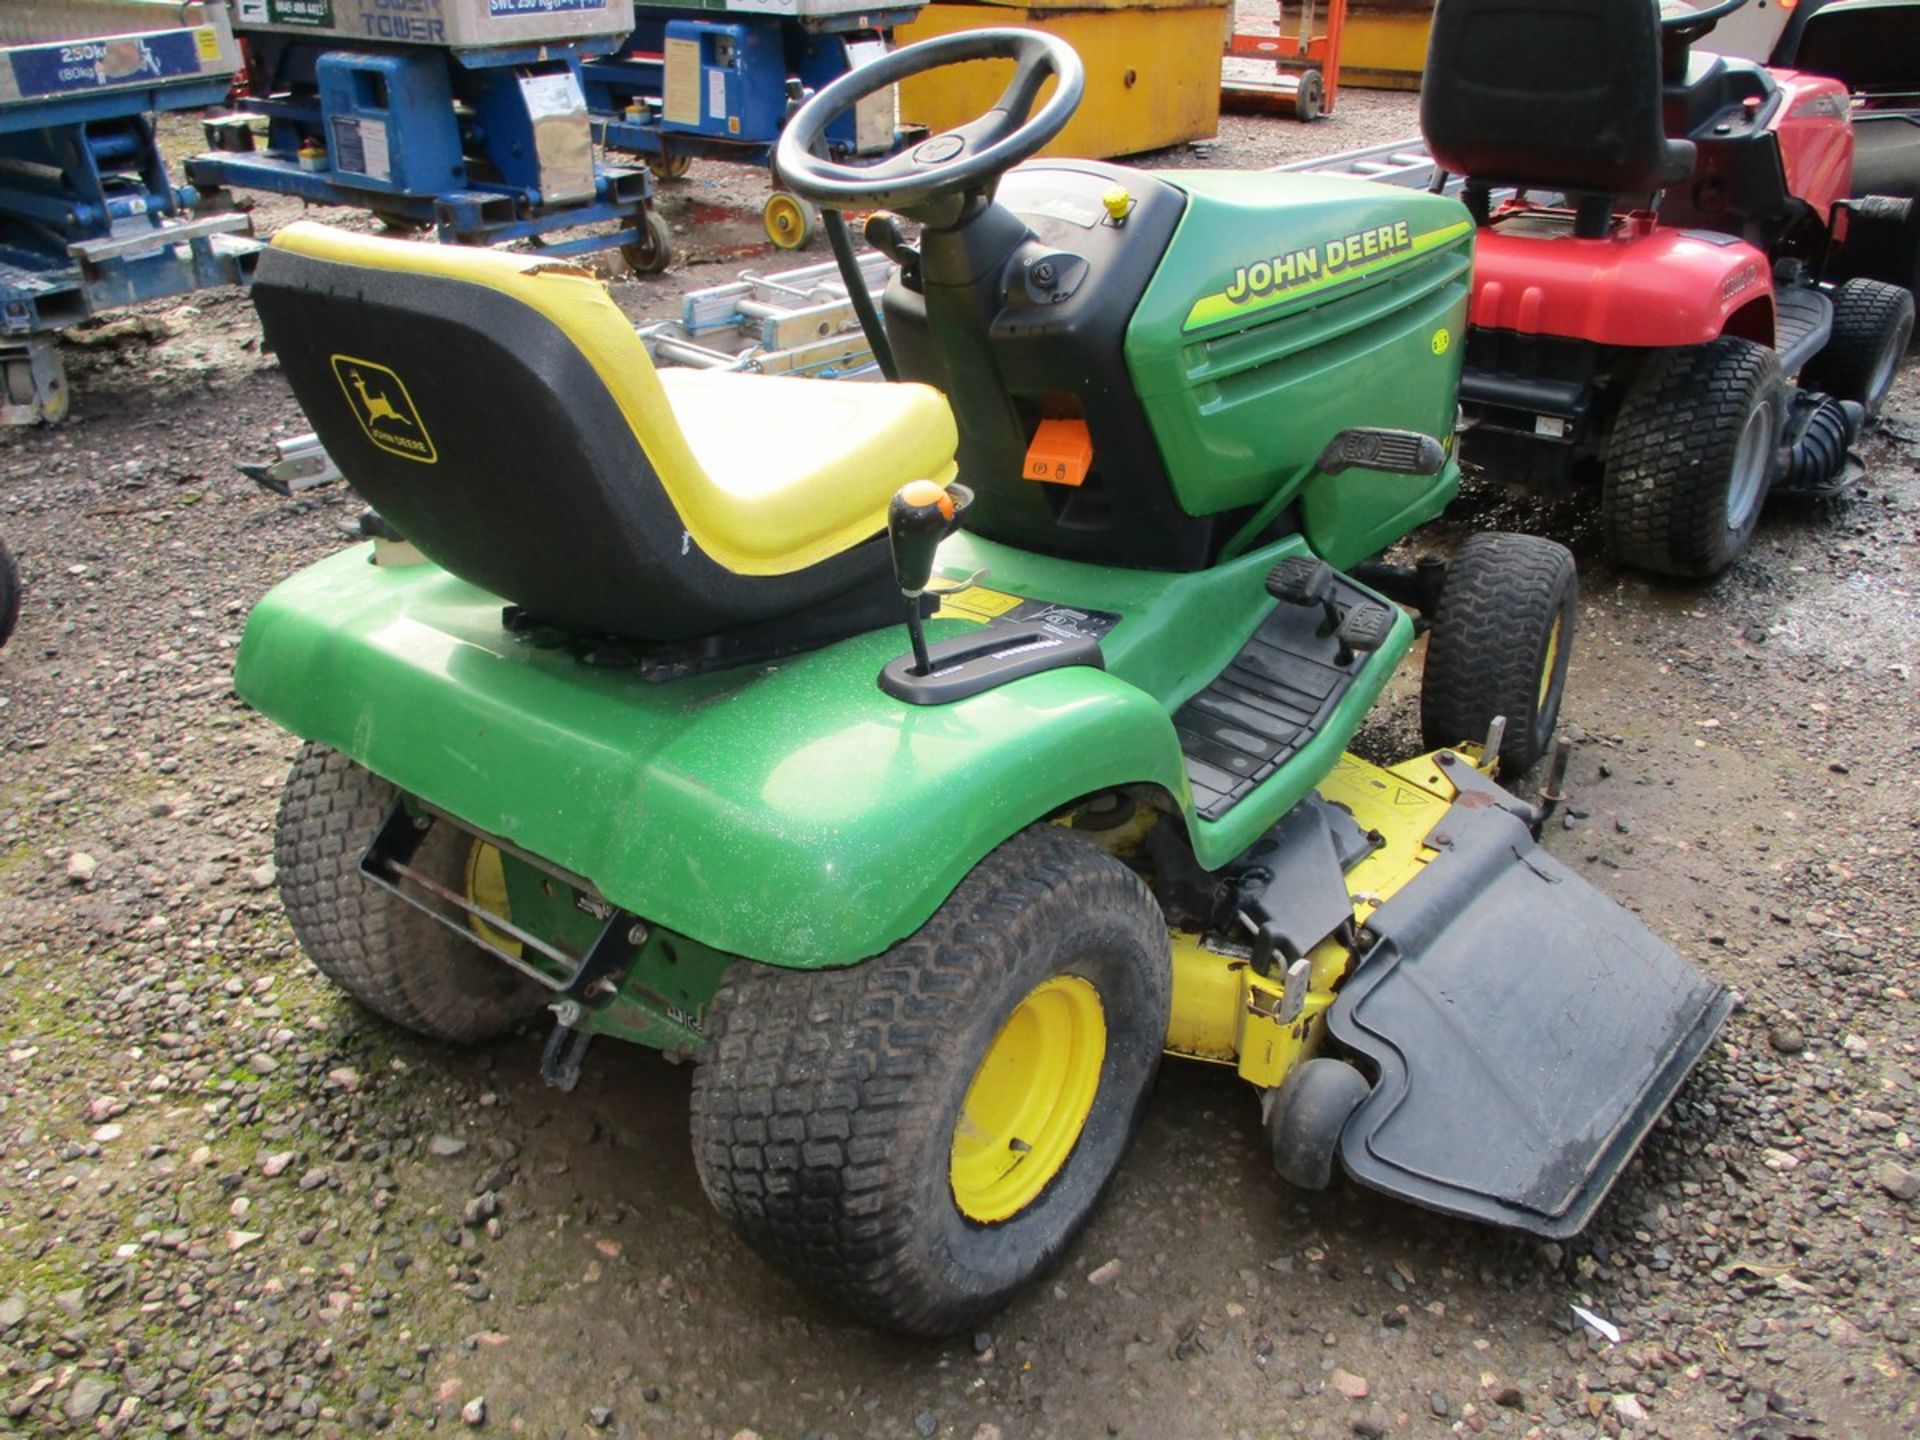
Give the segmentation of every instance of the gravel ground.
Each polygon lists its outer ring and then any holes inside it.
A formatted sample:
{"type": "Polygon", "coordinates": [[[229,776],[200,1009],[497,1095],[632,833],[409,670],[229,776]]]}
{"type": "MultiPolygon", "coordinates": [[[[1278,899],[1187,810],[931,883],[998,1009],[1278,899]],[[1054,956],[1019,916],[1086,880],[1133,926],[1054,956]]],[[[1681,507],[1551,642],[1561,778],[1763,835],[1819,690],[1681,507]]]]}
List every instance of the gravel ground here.
{"type": "MultiPolygon", "coordinates": [[[[826,1311],[743,1251],[706,1208],[687,1154],[685,1068],[602,1044],[572,1097],[541,1086],[536,1032],[473,1052],[430,1047],[373,1020],[325,987],[296,950],[273,889],[272,809],[294,745],[232,696],[229,665],[249,604],[278,578],[337,547],[358,507],[342,492],[279,503],[234,475],[273,435],[305,427],[242,299],[213,295],[138,311],[75,338],[76,417],[64,429],[0,434],[0,523],[26,571],[27,611],[0,669],[0,1434],[356,1435],[473,1428],[531,1436],[997,1437],[1366,1435],[1900,1437],[1920,1431],[1920,1168],[1912,992],[1920,981],[1915,712],[1920,605],[1920,370],[1909,364],[1861,486],[1839,501],[1771,512],[1748,559],[1710,587],[1672,587],[1612,571],[1582,506],[1528,507],[1475,487],[1425,546],[1492,524],[1555,533],[1579,553],[1585,601],[1564,726],[1576,738],[1572,800],[1548,842],[1743,997],[1719,1043],[1584,1238],[1539,1246],[1352,1191],[1291,1195],[1269,1171],[1251,1098],[1229,1073],[1172,1064],[1106,1207],[1062,1267],[976,1336],[933,1347],[872,1336],[826,1311]],[[1620,1328],[1616,1344],[1575,1315],[1576,1303],[1620,1328]]],[[[1231,117],[1207,160],[1242,166],[1396,137],[1412,127],[1409,98],[1352,93],[1327,124],[1231,117]]],[[[752,173],[700,165],[668,203],[695,252],[726,256],[763,183],[752,173]]],[[[729,277],[726,265],[696,265],[615,288],[632,314],[670,314],[682,289],[729,277]]],[[[1406,749],[1415,730],[1412,669],[1381,706],[1362,747],[1379,756],[1406,749]]],[[[266,228],[295,212],[263,204],[266,228]]]]}

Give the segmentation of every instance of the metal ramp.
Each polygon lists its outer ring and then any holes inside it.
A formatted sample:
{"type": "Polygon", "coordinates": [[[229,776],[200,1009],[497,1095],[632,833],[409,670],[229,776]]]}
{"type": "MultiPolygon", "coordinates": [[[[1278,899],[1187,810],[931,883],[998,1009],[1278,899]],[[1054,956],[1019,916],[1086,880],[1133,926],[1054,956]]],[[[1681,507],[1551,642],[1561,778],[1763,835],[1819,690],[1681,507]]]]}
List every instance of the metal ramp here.
{"type": "MultiPolygon", "coordinates": [[[[639,334],[657,363],[825,378],[877,378],[877,366],[836,263],[832,261],[768,275],[745,273],[737,281],[692,292],[685,297],[680,319],[641,326],[639,334]]],[[[869,251],[858,258],[869,295],[877,306],[891,270],[891,262],[881,253],[869,251]]]]}
{"type": "MultiPolygon", "coordinates": [[[[1427,190],[1458,197],[1464,188],[1464,177],[1440,169],[1420,136],[1274,166],[1275,171],[1369,180],[1406,188],[1427,190]]],[[[1533,188],[1526,193],[1534,202],[1544,205],[1556,205],[1563,199],[1557,191],[1533,188]]],[[[1498,187],[1489,192],[1491,200],[1496,205],[1517,193],[1512,187],[1498,187]]]]}
{"type": "MultiPolygon", "coordinates": [[[[1371,180],[1414,189],[1432,189],[1438,168],[1419,135],[1404,140],[1291,162],[1273,168],[1282,173],[1302,173],[1371,180]]],[[[1443,193],[1456,194],[1464,184],[1459,176],[1448,176],[1443,193]]]]}

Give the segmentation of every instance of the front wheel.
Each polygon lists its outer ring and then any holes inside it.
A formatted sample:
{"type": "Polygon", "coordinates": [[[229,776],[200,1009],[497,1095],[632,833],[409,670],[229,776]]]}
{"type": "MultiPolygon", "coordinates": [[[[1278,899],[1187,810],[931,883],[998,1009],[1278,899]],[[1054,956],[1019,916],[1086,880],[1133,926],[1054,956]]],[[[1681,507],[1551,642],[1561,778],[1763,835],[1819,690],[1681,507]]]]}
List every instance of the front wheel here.
{"type": "Polygon", "coordinates": [[[879,956],[843,970],[799,971],[737,963],[711,1008],[712,1044],[693,1084],[692,1129],[696,1164],[709,1198],[755,1251],[872,1325],[934,1337],[969,1328],[1056,1261],[1093,1214],[1140,1120],[1167,1031],[1171,990],[1169,946],[1159,905],[1127,867],[1061,828],[1039,825],[1008,840],[981,862],[917,933],[879,956]]]}
{"type": "Polygon", "coordinates": [[[1467,537],[1450,563],[1429,636],[1421,686],[1421,721],[1424,743],[1431,749],[1480,741],[1498,715],[1507,721],[1499,756],[1501,774],[1516,778],[1534,765],[1551,745],[1563,698],[1574,632],[1578,585],[1574,559],[1566,548],[1542,537],[1484,532],[1467,537]]]}
{"type": "Polygon", "coordinates": [[[1785,387],[1775,351],[1745,340],[1725,337],[1701,346],[1659,352],[1650,357],[1629,386],[1608,444],[1602,490],[1602,521],[1609,553],[1622,564],[1677,577],[1706,579],[1726,569],[1747,549],[1774,477],[1781,435],[1785,387]]]}

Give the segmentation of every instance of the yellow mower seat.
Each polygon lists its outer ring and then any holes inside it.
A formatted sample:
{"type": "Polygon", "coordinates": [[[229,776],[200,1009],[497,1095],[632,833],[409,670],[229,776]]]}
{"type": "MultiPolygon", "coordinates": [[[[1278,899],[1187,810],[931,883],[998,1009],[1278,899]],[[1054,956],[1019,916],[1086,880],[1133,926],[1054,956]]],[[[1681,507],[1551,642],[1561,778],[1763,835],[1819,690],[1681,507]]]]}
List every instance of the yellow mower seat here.
{"type": "Polygon", "coordinates": [[[674,367],[655,372],[671,413],[701,473],[702,505],[715,528],[728,527],[725,544],[747,556],[776,514],[786,526],[786,544],[802,547],[849,532],[855,540],[873,534],[894,491],[908,480],[926,474],[946,483],[954,474],[955,429],[950,410],[939,392],[925,385],[851,383],[674,367]]]}
{"type": "Polygon", "coordinates": [[[440,567],[560,628],[665,644],[767,625],[843,634],[898,611],[883,534],[888,500],[908,480],[952,481],[957,430],[946,400],[933,388],[655,369],[633,327],[598,280],[574,266],[532,255],[395,241],[302,222],[283,230],[260,262],[253,293],[265,335],[310,422],[350,483],[387,521],[440,567]]]}

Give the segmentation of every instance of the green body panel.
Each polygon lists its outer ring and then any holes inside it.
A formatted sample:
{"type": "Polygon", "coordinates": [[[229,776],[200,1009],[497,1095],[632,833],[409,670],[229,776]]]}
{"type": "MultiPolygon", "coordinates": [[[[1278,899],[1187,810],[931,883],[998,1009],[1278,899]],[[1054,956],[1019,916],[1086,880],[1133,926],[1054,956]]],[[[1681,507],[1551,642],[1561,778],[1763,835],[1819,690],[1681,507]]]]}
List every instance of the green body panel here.
{"type": "MultiPolygon", "coordinates": [[[[904,649],[904,629],[873,632],[777,663],[653,685],[505,632],[498,600],[431,565],[375,566],[362,546],[322,561],[275,588],[252,612],[236,665],[235,686],[246,700],[289,731],[337,748],[424,802],[591,882],[609,901],[714,951],[800,968],[853,963],[912,933],[989,850],[1026,825],[1085,795],[1121,784],[1157,785],[1182,806],[1202,865],[1225,865],[1312,787],[1331,765],[1412,640],[1405,616],[1319,737],[1218,824],[1195,823],[1171,711],[1219,672],[1272,606],[1262,577],[1297,538],[1203,573],[1150,575],[1039,557],[960,535],[941,549],[941,572],[956,578],[988,566],[993,589],[1123,616],[1104,642],[1108,671],[1074,668],[1043,673],[951,705],[918,708],[887,697],[874,682],[880,667],[904,649]]],[[[930,639],[964,633],[974,621],[934,619],[930,639]]]]}
{"type": "MultiPolygon", "coordinates": [[[[1466,209],[1453,199],[1369,182],[1277,173],[1181,171],[1158,176],[1188,193],[1189,202],[1168,252],[1128,326],[1126,356],[1180,503],[1189,514],[1205,515],[1263,502],[1305,468],[1335,432],[1354,423],[1417,430],[1452,444],[1469,293],[1473,228],[1466,209]]],[[[1441,511],[1457,491],[1458,472],[1452,467],[1432,480],[1354,470],[1333,478],[1308,471],[1297,482],[1302,529],[1318,555],[1342,569],[1374,553],[1441,511]]]]}

